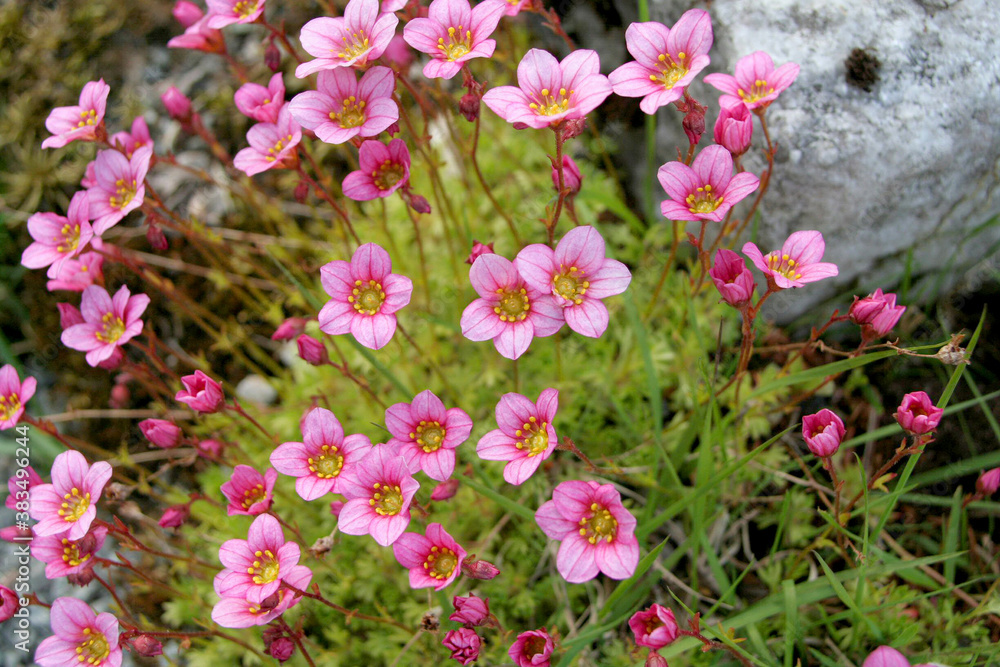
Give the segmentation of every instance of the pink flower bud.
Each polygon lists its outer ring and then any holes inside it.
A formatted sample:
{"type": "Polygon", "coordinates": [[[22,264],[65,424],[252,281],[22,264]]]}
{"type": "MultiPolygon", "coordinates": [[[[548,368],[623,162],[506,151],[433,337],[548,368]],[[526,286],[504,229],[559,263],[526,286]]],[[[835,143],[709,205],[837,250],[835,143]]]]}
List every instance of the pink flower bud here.
{"type": "Polygon", "coordinates": [[[12,590],[5,586],[0,586],[0,624],[12,618],[19,608],[19,596],[12,590]]]}
{"type": "Polygon", "coordinates": [[[273,72],[278,72],[281,67],[281,53],[277,46],[272,41],[265,50],[264,57],[264,61],[267,67],[273,72]]]}
{"type": "Polygon", "coordinates": [[[164,251],[169,248],[169,244],[165,235],[160,226],[152,222],[150,222],[147,228],[146,236],[149,243],[154,250],[160,251],[164,251]]]}
{"type": "Polygon", "coordinates": [[[996,468],[982,473],[976,483],[976,487],[978,492],[985,497],[992,496],[1000,487],[1000,468],[996,468]]]}
{"type": "Polygon", "coordinates": [[[460,484],[459,480],[453,478],[438,484],[433,490],[430,497],[431,500],[440,502],[451,498],[455,495],[460,484]]]}
{"type": "Polygon", "coordinates": [[[130,400],[130,391],[126,384],[115,384],[110,391],[109,406],[115,409],[122,409],[127,406],[130,400]]]}
{"type": "Polygon", "coordinates": [[[60,322],[61,326],[64,330],[74,325],[84,323],[85,321],[81,312],[76,306],[66,303],[57,303],[60,315],[60,322]]]}
{"type": "Polygon", "coordinates": [[[431,213],[431,207],[426,198],[420,195],[414,195],[410,195],[409,202],[412,209],[418,213],[427,214],[431,213]]]}
{"type": "Polygon", "coordinates": [[[190,100],[179,90],[172,85],[168,90],[161,95],[161,100],[171,118],[185,124],[190,122],[192,118],[192,106],[190,100]]]}
{"type": "Polygon", "coordinates": [[[197,369],[194,374],[182,377],[181,380],[185,388],[175,395],[175,400],[185,403],[197,412],[207,414],[216,412],[222,409],[225,401],[221,386],[214,380],[201,371],[197,369]]]}
{"type": "Polygon", "coordinates": [[[480,97],[472,93],[466,93],[461,99],[459,105],[459,112],[470,122],[474,122],[479,115],[480,107],[480,97]]]}
{"type": "Polygon", "coordinates": [[[466,628],[449,631],[443,639],[442,644],[452,652],[451,657],[462,665],[468,665],[476,660],[479,655],[481,644],[481,640],[474,630],[466,628]]]}
{"type": "Polygon", "coordinates": [[[805,416],[803,420],[803,436],[810,451],[815,455],[821,458],[828,458],[837,452],[845,434],[845,428],[843,422],[835,413],[828,409],[824,409],[814,414],[805,416]]]}
{"type": "Polygon", "coordinates": [[[871,653],[865,660],[862,667],[910,667],[909,661],[898,651],[889,646],[881,646],[871,653]]]}
{"type": "Polygon", "coordinates": [[[925,392],[918,391],[906,394],[903,399],[894,416],[897,421],[904,430],[913,435],[920,435],[932,432],[936,429],[943,414],[943,409],[936,407],[925,392]]]}
{"type": "Polygon", "coordinates": [[[645,662],[645,667],[669,667],[669,666],[665,658],[664,658],[656,652],[650,651],[645,662]]]}
{"type": "Polygon", "coordinates": [[[177,426],[169,421],[161,419],[146,419],[138,424],[145,437],[154,445],[166,449],[175,447],[180,444],[182,437],[182,430],[177,426]]]}
{"type": "Polygon", "coordinates": [[[330,511],[334,516],[339,518],[340,513],[343,508],[345,504],[343,501],[336,500],[331,502],[330,507],[330,511]]]}
{"type": "Polygon", "coordinates": [[[170,507],[165,510],[158,523],[161,528],[176,528],[182,525],[190,516],[190,504],[183,504],[170,507]]]}
{"type": "Polygon", "coordinates": [[[297,343],[299,355],[303,360],[312,365],[317,366],[323,365],[329,362],[327,350],[322,342],[306,334],[301,334],[297,339],[297,343]]]}
{"type": "Polygon", "coordinates": [[[138,654],[144,657],[153,657],[162,655],[162,643],[154,637],[143,634],[130,639],[129,643],[134,651],[138,654]]]}
{"type": "Polygon", "coordinates": [[[736,253],[727,249],[719,249],[716,254],[713,267],[709,271],[709,275],[726,303],[736,308],[741,309],[745,308],[750,302],[756,287],[755,281],[752,273],[747,266],[745,260],[736,253]]]}
{"type": "Polygon", "coordinates": [[[751,111],[739,99],[731,96],[721,96],[720,101],[720,113],[714,128],[714,143],[724,146],[734,156],[739,156],[746,152],[751,145],[753,127],[751,111]]]}
{"type": "Polygon", "coordinates": [[[204,15],[202,10],[195,4],[186,0],[178,0],[172,11],[174,17],[183,27],[188,28],[201,20],[204,15]]]}
{"type": "Polygon", "coordinates": [[[631,617],[628,623],[635,636],[636,644],[656,650],[660,649],[676,640],[679,634],[679,630],[673,613],[670,609],[654,603],[649,609],[637,612],[631,617]]]}
{"type": "Polygon", "coordinates": [[[684,117],[682,121],[682,127],[691,145],[697,145],[706,129],[705,114],[705,107],[699,107],[688,112],[684,117]]]}
{"type": "Polygon", "coordinates": [[[880,288],[873,293],[862,299],[856,299],[850,308],[849,315],[851,321],[862,327],[862,335],[867,339],[880,338],[890,333],[907,307],[895,305],[896,295],[891,293],[883,294],[880,288]]]}
{"type": "Polygon", "coordinates": [[[473,245],[472,252],[466,260],[466,264],[473,264],[478,257],[485,254],[494,254],[493,245],[494,247],[494,242],[484,244],[474,240],[473,245]]]}
{"type": "Polygon", "coordinates": [[[402,34],[397,34],[391,40],[383,53],[383,57],[389,64],[394,65],[400,70],[406,70],[415,61],[415,53],[406,42],[402,34]]]}
{"type": "MultiPolygon", "coordinates": [[[[580,171],[574,160],[569,156],[564,154],[562,157],[563,171],[563,180],[565,188],[569,191],[569,196],[575,195],[579,192],[582,182],[582,176],[580,171]]],[[[553,165],[551,173],[554,188],[559,194],[559,175],[557,167],[553,165]]]]}
{"type": "Polygon", "coordinates": [[[386,133],[393,137],[400,133],[400,127],[398,122],[394,122],[386,129],[386,133]]]}
{"type": "MultiPolygon", "coordinates": [[[[563,139],[568,140],[576,137],[582,134],[586,128],[586,118],[581,117],[563,121],[563,139]]],[[[513,125],[517,130],[517,122],[513,125]]]]}
{"type": "Polygon", "coordinates": [[[282,636],[274,639],[266,649],[266,653],[277,660],[280,664],[286,661],[294,654],[295,649],[295,645],[293,640],[287,637],[282,636]]]}
{"type": "Polygon", "coordinates": [[[462,572],[465,576],[476,579],[485,580],[490,580],[498,576],[500,572],[498,568],[489,562],[475,559],[474,555],[470,555],[462,561],[462,572]]]}
{"type": "Polygon", "coordinates": [[[455,596],[453,602],[456,611],[449,616],[449,620],[473,626],[478,626],[484,623],[489,617],[490,613],[488,607],[488,598],[484,599],[474,596],[465,597],[455,596]]]}
{"type": "Polygon", "coordinates": [[[271,337],[272,340],[281,341],[290,340],[302,334],[307,322],[304,318],[293,317],[284,321],[274,332],[271,337]]]}
{"type": "Polygon", "coordinates": [[[211,439],[202,440],[196,444],[196,448],[199,454],[208,458],[217,459],[221,454],[225,446],[225,444],[217,440],[211,439]]]}

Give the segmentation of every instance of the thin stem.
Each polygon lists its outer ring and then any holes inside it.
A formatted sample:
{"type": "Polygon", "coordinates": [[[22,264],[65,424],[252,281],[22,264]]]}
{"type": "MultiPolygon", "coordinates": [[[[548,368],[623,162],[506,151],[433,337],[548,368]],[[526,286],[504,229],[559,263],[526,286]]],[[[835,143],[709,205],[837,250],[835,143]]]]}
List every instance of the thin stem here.
{"type": "Polygon", "coordinates": [[[548,236],[548,242],[550,246],[554,246],[554,235],[563,207],[566,195],[563,159],[563,152],[564,134],[558,125],[554,130],[556,145],[555,165],[557,170],[558,180],[558,196],[555,210],[551,219],[546,225],[548,236]]]}
{"type": "Polygon", "coordinates": [[[508,214],[499,204],[494,196],[483,175],[479,166],[477,156],[478,143],[480,131],[480,114],[476,118],[474,126],[473,144],[470,156],[472,164],[478,180],[485,193],[495,209],[505,220],[514,238],[516,244],[520,247],[523,243],[519,235],[512,219],[508,214]]]}
{"type": "Polygon", "coordinates": [[[315,664],[309,653],[306,649],[299,636],[299,634],[291,629],[283,618],[279,617],[278,620],[280,625],[285,632],[292,640],[303,656],[310,667],[315,667],[315,664]]]}
{"type": "Polygon", "coordinates": [[[298,589],[290,585],[286,582],[282,582],[282,586],[296,594],[315,600],[347,616],[348,623],[354,618],[392,625],[393,626],[413,634],[417,631],[394,619],[378,617],[365,614],[344,607],[328,600],[319,593],[314,593],[298,589]]]}
{"type": "Polygon", "coordinates": [[[234,399],[232,405],[226,405],[225,408],[235,412],[243,417],[274,443],[278,442],[277,437],[264,428],[259,422],[243,409],[243,407],[234,399]]]}

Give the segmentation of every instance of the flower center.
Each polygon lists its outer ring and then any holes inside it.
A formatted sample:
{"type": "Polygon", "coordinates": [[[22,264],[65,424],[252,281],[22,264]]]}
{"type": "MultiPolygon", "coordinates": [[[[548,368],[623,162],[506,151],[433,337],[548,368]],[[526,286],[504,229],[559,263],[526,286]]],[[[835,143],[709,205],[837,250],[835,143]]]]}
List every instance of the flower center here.
{"type": "Polygon", "coordinates": [[[558,94],[554,94],[548,89],[542,89],[539,97],[532,96],[535,101],[529,104],[529,107],[534,110],[537,115],[555,115],[567,111],[570,105],[570,96],[576,91],[572,90],[567,91],[565,88],[560,88],[558,94]]]}
{"type": "Polygon", "coordinates": [[[341,58],[345,60],[350,59],[357,58],[367,52],[370,48],[369,40],[362,28],[355,33],[351,33],[342,36],[343,47],[341,53],[341,58]]]}
{"type": "Polygon", "coordinates": [[[375,315],[380,309],[385,300],[386,295],[382,288],[381,284],[373,280],[369,280],[366,285],[361,280],[357,280],[351,296],[348,297],[348,301],[353,304],[355,310],[360,314],[375,315]]]}
{"type": "Polygon", "coordinates": [[[467,30],[463,31],[463,25],[456,27],[448,27],[448,42],[442,37],[438,39],[437,48],[442,51],[446,60],[453,61],[467,54],[471,51],[471,31],[467,30]]]}
{"type": "Polygon", "coordinates": [[[337,446],[323,445],[321,448],[321,453],[317,456],[308,458],[309,470],[314,473],[319,479],[329,479],[337,477],[343,468],[344,458],[339,452],[337,446]]]}
{"type": "Polygon", "coordinates": [[[774,88],[765,80],[757,79],[748,91],[738,89],[738,95],[744,102],[751,103],[756,102],[774,92],[774,88]]]}
{"type": "Polygon", "coordinates": [[[388,190],[395,186],[404,176],[404,170],[403,165],[386,159],[372,174],[373,180],[375,185],[378,189],[383,191],[388,190]]]}
{"type": "Polygon", "coordinates": [[[58,515],[66,522],[76,522],[85,514],[91,503],[91,493],[81,494],[79,488],[73,487],[70,493],[63,494],[64,501],[58,511],[58,515]]]}
{"type": "Polygon", "coordinates": [[[235,3],[233,7],[233,13],[242,19],[248,18],[252,14],[258,9],[259,0],[242,0],[235,3]]]}
{"type": "Polygon", "coordinates": [[[293,134],[289,134],[278,140],[274,145],[274,146],[268,149],[268,155],[264,158],[269,162],[274,162],[280,154],[285,149],[286,144],[290,144],[293,138],[293,134]]]}
{"type": "Polygon", "coordinates": [[[647,635],[653,632],[657,629],[664,626],[663,622],[658,616],[654,616],[646,620],[644,624],[647,635]]]}
{"type": "Polygon", "coordinates": [[[353,95],[346,98],[342,101],[342,108],[340,112],[332,111],[329,114],[330,119],[339,123],[340,127],[345,128],[353,128],[358,127],[364,124],[366,120],[365,108],[367,103],[363,100],[357,100],[356,96],[353,95]]]}
{"type": "Polygon", "coordinates": [[[374,507],[376,513],[381,516],[398,514],[402,509],[403,503],[403,499],[400,487],[398,485],[392,486],[386,484],[374,483],[373,487],[374,491],[372,497],[369,502],[370,506],[374,507]]]}
{"type": "Polygon", "coordinates": [[[515,431],[515,435],[523,440],[518,441],[515,445],[517,449],[528,452],[528,457],[533,457],[545,452],[549,445],[549,441],[546,422],[538,423],[536,416],[531,416],[528,421],[522,425],[522,428],[515,431]]]}
{"type": "Polygon", "coordinates": [[[593,503],[590,508],[592,515],[588,517],[581,518],[579,522],[579,534],[587,538],[589,544],[595,544],[602,539],[609,543],[613,541],[616,535],[618,523],[607,509],[600,507],[597,503],[593,503]]]}
{"type": "Polygon", "coordinates": [[[102,318],[103,326],[103,330],[95,332],[96,339],[106,344],[114,343],[120,339],[125,330],[125,325],[122,319],[118,317],[112,312],[106,312],[102,318]]]}
{"type": "Polygon", "coordinates": [[[22,405],[18,394],[11,394],[5,397],[0,394],[0,422],[11,420],[16,413],[21,409],[22,405]]]}
{"type": "Polygon", "coordinates": [[[457,557],[454,551],[446,547],[433,546],[423,565],[424,568],[431,577],[440,580],[450,577],[454,571],[458,563],[457,557]]]}
{"type": "Polygon", "coordinates": [[[99,632],[95,632],[90,628],[84,628],[83,633],[87,638],[79,644],[75,650],[78,662],[96,666],[100,665],[110,654],[110,647],[108,642],[104,635],[99,632]]]}
{"type": "Polygon", "coordinates": [[[512,322],[525,320],[530,309],[530,305],[525,288],[521,288],[515,291],[514,290],[499,288],[497,293],[502,295],[498,305],[493,308],[494,312],[499,315],[501,321],[508,321],[512,322]]]}
{"type": "Polygon", "coordinates": [[[271,583],[279,579],[280,567],[277,559],[273,552],[269,550],[258,550],[254,552],[255,557],[252,566],[247,568],[247,573],[252,576],[252,580],[254,584],[261,585],[271,583]]]}
{"type": "Polygon", "coordinates": [[[80,232],[81,228],[79,224],[71,225],[67,223],[60,229],[61,239],[59,235],[52,238],[58,244],[56,248],[57,252],[62,253],[74,252],[78,248],[80,237],[80,232]]]}
{"type": "Polygon", "coordinates": [[[244,491],[243,496],[242,507],[247,510],[257,503],[263,501],[266,497],[266,493],[263,484],[258,483],[253,487],[244,491]]]}
{"type": "Polygon", "coordinates": [[[544,653],[546,645],[546,641],[543,637],[533,636],[527,640],[524,645],[524,651],[526,656],[530,658],[531,657],[544,653]]]}
{"type": "Polygon", "coordinates": [[[136,180],[132,179],[128,182],[120,178],[116,180],[116,194],[109,196],[109,203],[112,208],[122,209],[130,203],[136,194],[137,186],[136,180]]]}
{"type": "Polygon", "coordinates": [[[683,52],[679,52],[676,61],[669,53],[659,54],[656,68],[660,71],[660,75],[650,75],[650,81],[661,83],[665,89],[671,89],[681,79],[687,74],[689,70],[684,63],[687,55],[683,52]]]}
{"type": "Polygon", "coordinates": [[[797,270],[800,268],[796,260],[790,258],[788,254],[778,255],[777,251],[768,254],[766,258],[768,268],[774,273],[782,275],[791,280],[798,280],[802,274],[797,270]]]}
{"type": "Polygon", "coordinates": [[[424,452],[428,453],[436,451],[442,446],[446,433],[446,429],[437,421],[430,422],[420,421],[414,432],[409,434],[410,438],[414,440],[417,444],[421,446],[424,452]]]}
{"type": "Polygon", "coordinates": [[[714,194],[711,184],[707,184],[697,188],[696,192],[689,194],[686,199],[689,209],[692,213],[710,213],[716,210],[724,201],[724,196],[714,194]]]}
{"type": "Polygon", "coordinates": [[[553,290],[556,295],[567,301],[578,305],[582,303],[583,299],[581,298],[586,292],[590,284],[588,281],[583,280],[584,272],[572,265],[567,272],[563,265],[560,265],[560,273],[553,275],[553,290]]]}
{"type": "Polygon", "coordinates": [[[62,559],[65,564],[76,567],[90,559],[91,554],[81,554],[79,546],[77,542],[72,542],[66,538],[62,538],[61,543],[63,546],[63,552],[62,559]]]}
{"type": "Polygon", "coordinates": [[[76,126],[79,128],[90,125],[96,125],[96,118],[97,114],[95,109],[85,110],[80,112],[80,117],[81,119],[76,126]]]}

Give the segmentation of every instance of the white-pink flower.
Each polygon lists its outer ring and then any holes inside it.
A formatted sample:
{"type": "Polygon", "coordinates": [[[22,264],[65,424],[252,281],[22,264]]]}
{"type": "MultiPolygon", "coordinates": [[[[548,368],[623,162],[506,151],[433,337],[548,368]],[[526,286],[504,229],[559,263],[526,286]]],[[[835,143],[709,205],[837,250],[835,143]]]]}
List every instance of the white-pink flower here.
{"type": "Polygon", "coordinates": [[[489,38],[496,28],[505,9],[505,0],[485,0],[472,9],[468,0],[434,0],[430,3],[427,18],[415,18],[406,24],[403,35],[406,42],[415,49],[432,56],[422,71],[425,77],[450,79],[462,69],[463,63],[475,58],[492,56],[496,45],[495,40],[489,38]]]}
{"type": "Polygon", "coordinates": [[[105,485],[112,476],[112,469],[109,463],[101,461],[90,466],[81,453],[71,450],[60,454],[55,458],[51,472],[52,483],[36,485],[30,489],[30,516],[40,522],[31,527],[37,536],[64,534],[69,540],[78,540],[85,536],[96,516],[96,506],[105,485]]]}
{"type": "Polygon", "coordinates": [[[89,197],[85,191],[77,191],[71,200],[66,217],[51,213],[36,213],[27,220],[28,231],[35,241],[23,251],[21,262],[25,267],[33,269],[49,267],[47,274],[48,278],[56,278],[67,260],[77,256],[88,244],[93,236],[93,230],[89,221],[89,197]]]}
{"type": "Polygon", "coordinates": [[[413,473],[421,469],[432,479],[445,482],[451,475],[455,466],[455,449],[467,440],[474,424],[468,414],[459,408],[446,409],[442,401],[428,389],[416,395],[411,403],[398,403],[389,407],[385,413],[386,426],[392,436],[387,445],[398,445],[400,453],[413,473]]]}
{"type": "Polygon", "coordinates": [[[108,229],[123,219],[127,214],[141,205],[144,199],[145,189],[145,179],[153,152],[152,145],[147,145],[135,150],[130,159],[117,150],[107,150],[99,151],[94,162],[94,173],[96,184],[87,190],[89,201],[89,215],[92,222],[94,234],[99,237],[108,229]]]}
{"type": "Polygon", "coordinates": [[[296,77],[302,78],[321,70],[355,66],[361,67],[382,55],[392,38],[399,19],[390,12],[380,13],[378,0],[349,0],[342,17],[334,18],[323,17],[314,19],[303,25],[300,38],[303,49],[316,59],[299,65],[295,72],[296,77]]]}
{"type": "Polygon", "coordinates": [[[341,493],[348,499],[341,510],[338,519],[338,527],[341,532],[351,535],[361,535],[370,534],[380,546],[392,545],[406,529],[410,520],[410,505],[419,485],[409,472],[407,465],[392,445],[375,445],[366,456],[341,479],[341,493]]]}
{"type": "Polygon", "coordinates": [[[102,79],[86,83],[81,92],[78,105],[58,107],[51,111],[45,122],[46,129],[54,135],[42,141],[42,149],[62,147],[73,141],[94,141],[98,139],[98,133],[103,131],[103,123],[110,87],[102,79]]]}
{"type": "Polygon", "coordinates": [[[42,641],[35,652],[34,662],[42,667],[64,667],[83,664],[96,667],[119,667],[122,663],[122,648],[119,644],[119,622],[111,613],[96,614],[84,601],[69,597],[60,597],[54,601],[50,613],[50,621],[53,634],[42,641]]]}
{"type": "Polygon", "coordinates": [[[373,137],[385,130],[400,118],[398,108],[392,97],[395,85],[394,75],[391,68],[376,66],[364,73],[359,81],[353,70],[344,68],[323,71],[319,73],[316,91],[302,92],[288,103],[289,111],[300,125],[315,132],[317,137],[327,143],[337,144],[346,142],[356,136],[373,137]]]}
{"type": "Polygon", "coordinates": [[[111,357],[115,350],[143,331],[143,323],[141,317],[150,302],[150,298],[144,294],[131,296],[128,287],[123,285],[112,298],[104,288],[92,284],[84,290],[81,302],[81,312],[84,319],[83,323],[73,325],[63,331],[61,338],[63,344],[72,349],[87,352],[86,359],[89,365],[95,366],[111,357]]]}
{"type": "Polygon", "coordinates": [[[536,403],[521,394],[509,393],[503,395],[494,409],[498,428],[484,435],[477,444],[477,453],[483,460],[508,461],[503,473],[504,479],[510,484],[519,485],[526,481],[555,450],[558,443],[557,435],[552,422],[558,408],[558,390],[551,388],[542,391],[536,403]]]}
{"type": "Polygon", "coordinates": [[[799,64],[788,63],[776,68],[770,56],[762,51],[757,51],[740,59],[735,65],[735,76],[722,73],[711,74],[703,78],[705,82],[744,103],[748,109],[766,108],[779,94],[790,86],[800,72],[799,64]]]}

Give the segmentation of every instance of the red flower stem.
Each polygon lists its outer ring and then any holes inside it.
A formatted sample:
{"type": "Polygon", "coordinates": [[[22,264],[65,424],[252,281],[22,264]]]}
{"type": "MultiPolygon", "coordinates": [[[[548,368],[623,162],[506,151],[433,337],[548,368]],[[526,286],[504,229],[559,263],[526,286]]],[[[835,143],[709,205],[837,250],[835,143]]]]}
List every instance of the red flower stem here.
{"type": "Polygon", "coordinates": [[[474,126],[473,141],[473,145],[470,154],[471,161],[478,180],[485,193],[495,209],[505,220],[515,240],[515,244],[519,247],[524,245],[522,240],[519,235],[512,219],[506,211],[500,206],[482,174],[477,157],[478,144],[480,132],[480,114],[476,118],[474,126]]]}
{"type": "Polygon", "coordinates": [[[427,309],[430,310],[431,303],[430,284],[423,242],[418,221],[411,207],[407,205],[406,209],[414,230],[421,270],[421,275],[424,286],[424,293],[427,309]]]}
{"type": "Polygon", "coordinates": [[[99,563],[108,567],[120,567],[128,570],[134,573],[144,580],[150,583],[158,586],[168,591],[175,596],[179,596],[183,595],[180,591],[162,582],[157,580],[126,562],[124,563],[98,557],[94,557],[94,562],[99,563]]]}
{"type": "Polygon", "coordinates": [[[129,623],[134,624],[136,623],[135,619],[121,600],[112,586],[101,578],[96,572],[92,572],[94,577],[111,595],[129,623]]]}
{"type": "Polygon", "coordinates": [[[261,22],[282,44],[290,55],[301,65],[304,60],[288,39],[286,34],[283,19],[280,28],[276,27],[265,20],[261,14],[261,22]]]}
{"type": "Polygon", "coordinates": [[[397,329],[418,354],[421,360],[427,362],[440,378],[446,390],[451,395],[453,399],[458,400],[462,395],[456,391],[450,382],[447,375],[433,358],[426,354],[403,326],[397,323],[397,329]]]}
{"type": "Polygon", "coordinates": [[[535,11],[542,15],[547,21],[543,24],[564,40],[570,51],[576,50],[575,44],[562,27],[560,19],[557,12],[553,9],[546,10],[538,0],[530,7],[535,11]]]}
{"type": "Polygon", "coordinates": [[[281,616],[277,620],[279,625],[292,640],[295,644],[310,667],[315,667],[315,664],[309,653],[303,644],[298,633],[292,630],[281,616]]]}
{"type": "MultiPolygon", "coordinates": [[[[340,205],[325,186],[308,174],[299,163],[298,168],[299,175],[312,185],[317,195],[331,205],[335,212],[341,220],[347,230],[357,243],[361,243],[360,239],[353,227],[346,211],[340,205]]],[[[306,157],[315,173],[319,176],[322,172],[309,151],[301,144],[302,152],[306,157]]]]}
{"type": "Polygon", "coordinates": [[[254,426],[269,439],[274,443],[277,444],[278,440],[276,436],[272,434],[262,426],[259,422],[243,409],[243,407],[234,399],[232,405],[226,405],[225,409],[231,410],[242,416],[254,426]]]}
{"type": "Polygon", "coordinates": [[[354,610],[350,610],[342,606],[328,600],[319,593],[313,593],[295,588],[286,582],[282,582],[282,586],[296,594],[315,600],[345,615],[348,623],[354,618],[391,625],[413,634],[417,631],[407,626],[396,620],[387,618],[373,616],[361,613],[354,610]]]}
{"type": "MultiPolygon", "coordinates": [[[[218,569],[218,566],[195,558],[176,554],[167,553],[153,549],[144,544],[130,532],[126,530],[122,530],[115,524],[98,519],[95,523],[108,529],[109,532],[126,538],[134,545],[135,550],[144,552],[154,556],[158,556],[170,560],[179,560],[210,569],[218,569]]],[[[200,499],[207,500],[205,497],[200,499]]]]}
{"type": "Polygon", "coordinates": [[[566,193],[562,148],[563,150],[564,136],[561,127],[557,125],[553,128],[555,136],[556,148],[555,164],[558,176],[558,196],[555,210],[552,217],[551,221],[546,224],[549,245],[554,247],[554,238],[555,230],[559,220],[565,199],[566,193]]]}

